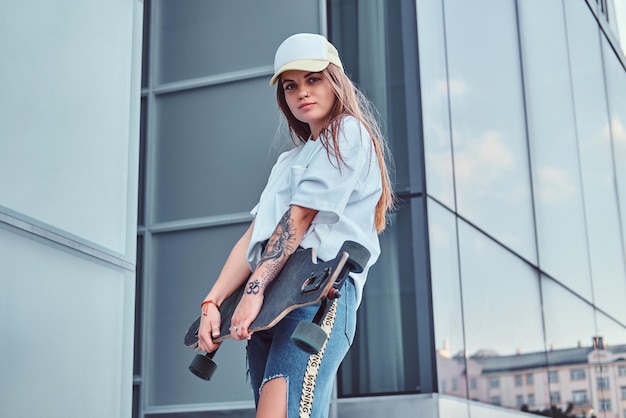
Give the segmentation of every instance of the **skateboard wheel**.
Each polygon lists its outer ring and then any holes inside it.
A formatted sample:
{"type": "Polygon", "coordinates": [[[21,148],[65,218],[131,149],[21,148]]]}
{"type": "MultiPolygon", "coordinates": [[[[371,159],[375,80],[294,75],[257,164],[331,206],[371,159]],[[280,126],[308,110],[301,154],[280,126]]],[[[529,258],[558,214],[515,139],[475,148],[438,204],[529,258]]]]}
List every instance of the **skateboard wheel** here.
{"type": "Polygon", "coordinates": [[[340,250],[340,252],[344,251],[348,253],[349,257],[347,262],[352,265],[351,271],[355,273],[361,273],[369,260],[371,255],[368,249],[360,244],[356,242],[352,241],[345,241],[340,250]]]}
{"type": "Polygon", "coordinates": [[[194,358],[189,367],[189,370],[195,375],[200,378],[209,381],[217,368],[216,363],[210,358],[206,355],[197,354],[194,358]]]}
{"type": "Polygon", "coordinates": [[[328,336],[324,330],[317,324],[307,321],[301,321],[292,334],[291,339],[300,349],[310,354],[317,354],[322,348],[328,336]]]}

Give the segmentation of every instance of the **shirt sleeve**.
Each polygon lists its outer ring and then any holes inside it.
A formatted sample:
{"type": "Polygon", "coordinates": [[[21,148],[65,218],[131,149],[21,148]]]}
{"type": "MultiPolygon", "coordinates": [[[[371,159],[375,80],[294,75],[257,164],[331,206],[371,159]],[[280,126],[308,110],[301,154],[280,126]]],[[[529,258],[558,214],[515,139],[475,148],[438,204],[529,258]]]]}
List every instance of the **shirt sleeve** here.
{"type": "Polygon", "coordinates": [[[338,163],[333,153],[332,143],[330,144],[331,154],[320,151],[306,167],[292,166],[292,195],[291,204],[297,205],[317,210],[318,214],[313,222],[330,224],[337,222],[353,194],[358,194],[362,178],[369,168],[369,164],[372,157],[371,140],[366,128],[353,117],[347,117],[343,120],[338,139],[339,147],[343,160],[338,163]]]}

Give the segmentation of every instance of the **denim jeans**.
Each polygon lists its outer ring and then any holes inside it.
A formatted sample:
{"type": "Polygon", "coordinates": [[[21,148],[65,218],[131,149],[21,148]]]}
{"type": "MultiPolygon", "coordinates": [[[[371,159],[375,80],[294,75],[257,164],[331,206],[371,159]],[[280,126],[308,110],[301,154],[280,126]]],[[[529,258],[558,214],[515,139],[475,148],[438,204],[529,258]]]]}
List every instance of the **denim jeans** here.
{"type": "Polygon", "coordinates": [[[319,304],[300,308],[290,313],[271,329],[254,333],[247,346],[247,352],[251,384],[257,405],[264,382],[276,378],[285,378],[288,389],[288,418],[307,417],[323,418],[328,416],[334,380],[341,362],[347,353],[353,340],[356,327],[356,297],[354,285],[351,279],[347,279],[341,291],[341,296],[333,302],[333,306],[321,325],[330,336],[319,354],[311,355],[298,348],[290,339],[292,333],[301,320],[311,321],[319,308],[319,304]]]}

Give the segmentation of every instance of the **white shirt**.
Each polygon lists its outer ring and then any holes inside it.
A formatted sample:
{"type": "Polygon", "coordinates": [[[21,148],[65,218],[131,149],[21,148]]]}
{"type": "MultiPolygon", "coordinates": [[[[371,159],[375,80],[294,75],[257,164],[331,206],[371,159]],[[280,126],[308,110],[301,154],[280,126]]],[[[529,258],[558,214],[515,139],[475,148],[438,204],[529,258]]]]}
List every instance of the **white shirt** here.
{"type": "Polygon", "coordinates": [[[375,208],[382,192],[382,184],[380,171],[372,141],[365,127],[355,117],[347,116],[343,118],[338,140],[343,161],[339,168],[334,154],[329,156],[320,140],[310,140],[280,155],[270,174],[268,181],[258,203],[251,212],[255,217],[255,224],[247,256],[252,270],[260,261],[262,243],[269,239],[281,218],[292,204],[318,210],[317,214],[300,244],[304,248],[315,248],[317,256],[324,261],[335,258],[345,240],[351,240],[364,245],[372,255],[362,273],[351,273],[356,289],[357,307],[360,303],[368,271],[380,255],[379,241],[374,222],[375,208]]]}

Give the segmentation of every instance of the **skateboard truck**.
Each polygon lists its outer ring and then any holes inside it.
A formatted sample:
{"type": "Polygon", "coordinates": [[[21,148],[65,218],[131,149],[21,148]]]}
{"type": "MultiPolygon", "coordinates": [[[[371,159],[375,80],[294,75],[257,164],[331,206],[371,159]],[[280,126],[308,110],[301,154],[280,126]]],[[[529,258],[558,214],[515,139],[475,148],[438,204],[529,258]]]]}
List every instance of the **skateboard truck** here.
{"type": "Polygon", "coordinates": [[[310,354],[317,354],[322,348],[325,343],[328,336],[321,326],[323,320],[329,311],[334,300],[341,297],[341,289],[350,272],[358,273],[362,272],[370,257],[369,251],[361,245],[352,241],[345,241],[339,252],[347,252],[348,258],[327,294],[322,300],[319,308],[315,316],[311,322],[307,321],[301,321],[292,334],[291,339],[300,349],[310,354]]]}
{"type": "Polygon", "coordinates": [[[326,267],[323,271],[321,275],[318,275],[314,272],[311,273],[309,277],[305,281],[302,286],[302,294],[306,294],[309,293],[314,292],[320,289],[320,288],[332,273],[332,268],[326,267]]]}

